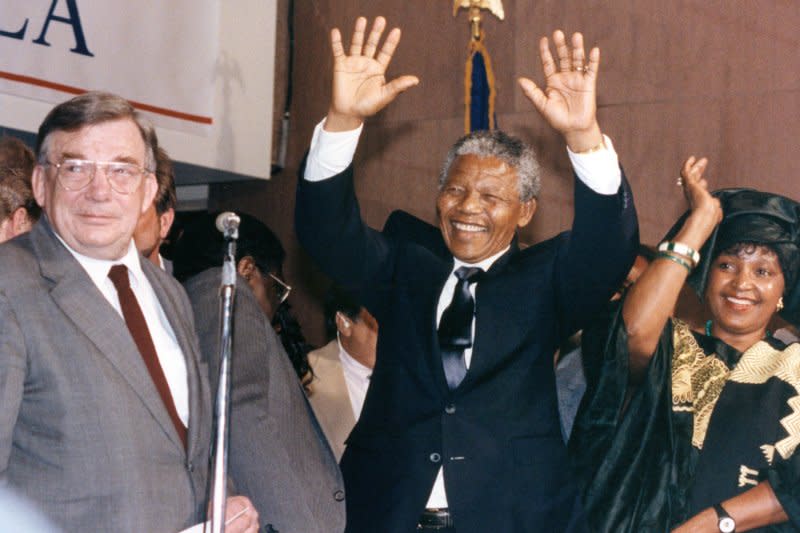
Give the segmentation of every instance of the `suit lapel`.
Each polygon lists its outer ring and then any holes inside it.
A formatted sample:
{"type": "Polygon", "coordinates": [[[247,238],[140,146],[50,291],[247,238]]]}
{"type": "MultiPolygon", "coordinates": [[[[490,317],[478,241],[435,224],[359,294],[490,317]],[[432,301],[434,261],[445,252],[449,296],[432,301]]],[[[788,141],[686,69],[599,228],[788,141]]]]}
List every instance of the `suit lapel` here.
{"type": "Polygon", "coordinates": [[[483,281],[478,284],[476,291],[476,319],[475,336],[470,367],[462,384],[468,386],[489,367],[496,363],[496,355],[512,353],[520,343],[527,329],[517,325],[528,321],[527,301],[519,293],[521,286],[516,280],[516,269],[511,261],[518,250],[515,238],[509,251],[498,259],[492,266],[483,281]]]}
{"type": "Polygon", "coordinates": [[[416,326],[420,334],[431,372],[437,386],[444,392],[449,391],[443,367],[437,332],[437,308],[443,287],[453,268],[453,261],[452,257],[447,261],[440,261],[431,275],[432,283],[418,285],[429,289],[427,290],[414,291],[413,295],[418,299],[413,302],[413,309],[424,310],[416,315],[418,319],[416,326]]]}
{"type": "Polygon", "coordinates": [[[123,319],[113,308],[94,284],[80,264],[56,238],[46,220],[42,220],[31,232],[31,240],[39,260],[42,275],[53,283],[50,293],[55,303],[75,325],[96,347],[100,355],[108,359],[177,446],[182,447],[181,442],[123,319]]]}
{"type": "MultiPolygon", "coordinates": [[[[179,293],[176,288],[164,282],[158,268],[147,260],[142,260],[142,267],[158,298],[184,356],[187,372],[189,400],[189,423],[187,441],[187,455],[191,457],[196,449],[202,436],[201,432],[202,420],[211,420],[210,406],[203,400],[209,396],[206,383],[201,374],[205,369],[201,370],[199,366],[200,355],[194,336],[195,331],[182,310],[179,301],[179,293]]],[[[177,433],[173,437],[178,438],[177,433]]]]}

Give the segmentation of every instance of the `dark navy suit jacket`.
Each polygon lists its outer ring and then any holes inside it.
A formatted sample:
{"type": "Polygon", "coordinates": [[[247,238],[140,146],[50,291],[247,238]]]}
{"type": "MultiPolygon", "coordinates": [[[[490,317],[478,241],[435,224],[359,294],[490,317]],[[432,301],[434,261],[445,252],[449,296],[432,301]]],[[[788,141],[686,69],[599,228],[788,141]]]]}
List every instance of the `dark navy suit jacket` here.
{"type": "MultiPolygon", "coordinates": [[[[476,328],[471,365],[463,382],[452,392],[446,384],[436,336],[436,308],[442,287],[453,267],[453,257],[442,252],[441,243],[417,242],[400,232],[389,237],[364,225],[352,185],[352,165],[339,175],[317,183],[299,179],[295,220],[299,241],[328,275],[341,285],[361,291],[369,309],[379,322],[378,356],[361,416],[350,437],[341,463],[347,494],[347,532],[413,532],[429,496],[437,471],[443,466],[448,503],[458,532],[583,531],[585,524],[561,435],[552,358],[561,338],[571,333],[606,302],[633,262],[638,244],[638,229],[631,194],[625,179],[616,195],[599,195],[575,179],[575,216],[573,230],[521,251],[516,244],[493,265],[476,289],[476,328]]],[[[430,241],[430,231],[425,231],[422,240],[430,241]]]]}

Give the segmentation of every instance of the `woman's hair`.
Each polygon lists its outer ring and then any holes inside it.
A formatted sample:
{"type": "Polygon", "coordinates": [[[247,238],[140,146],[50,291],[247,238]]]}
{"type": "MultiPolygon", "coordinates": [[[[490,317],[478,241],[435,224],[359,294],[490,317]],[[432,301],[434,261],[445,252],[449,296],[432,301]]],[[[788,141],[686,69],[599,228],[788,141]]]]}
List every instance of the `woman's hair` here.
{"type": "Polygon", "coordinates": [[[277,333],[293,367],[303,386],[307,389],[313,378],[313,372],[308,360],[308,355],[315,347],[307,342],[303,334],[299,323],[290,311],[290,304],[286,301],[279,305],[272,319],[272,325],[277,333]]]}

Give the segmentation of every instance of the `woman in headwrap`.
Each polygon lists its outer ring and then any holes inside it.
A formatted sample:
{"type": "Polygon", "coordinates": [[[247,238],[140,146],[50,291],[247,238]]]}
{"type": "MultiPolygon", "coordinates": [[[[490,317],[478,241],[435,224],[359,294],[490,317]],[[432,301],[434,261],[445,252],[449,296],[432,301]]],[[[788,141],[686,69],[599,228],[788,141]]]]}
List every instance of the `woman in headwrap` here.
{"type": "Polygon", "coordinates": [[[680,173],[690,209],[668,234],[656,259],[631,288],[608,339],[605,356],[596,375],[588,376],[589,384],[569,447],[584,485],[585,504],[593,530],[610,532],[687,531],[797,531],[800,526],[800,395],[800,344],[787,345],[771,336],[767,328],[775,313],[796,325],[800,316],[800,290],[796,281],[800,259],[800,205],[789,198],[748,189],[730,189],[709,193],[703,174],[707,162],[690,157],[680,173]],[[670,316],[686,278],[704,300],[710,319],[699,331],[670,316]]]}

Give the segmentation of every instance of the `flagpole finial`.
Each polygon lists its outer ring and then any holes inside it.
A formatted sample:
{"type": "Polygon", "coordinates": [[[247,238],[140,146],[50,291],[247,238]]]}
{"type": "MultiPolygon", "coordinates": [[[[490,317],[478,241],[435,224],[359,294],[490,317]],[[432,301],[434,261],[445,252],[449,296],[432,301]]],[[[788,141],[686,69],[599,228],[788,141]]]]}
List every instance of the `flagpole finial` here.
{"type": "Polygon", "coordinates": [[[472,40],[480,40],[481,34],[481,10],[488,10],[500,20],[504,20],[504,11],[501,0],[454,0],[453,16],[456,16],[459,9],[464,8],[469,9],[469,19],[471,27],[472,40]]]}

